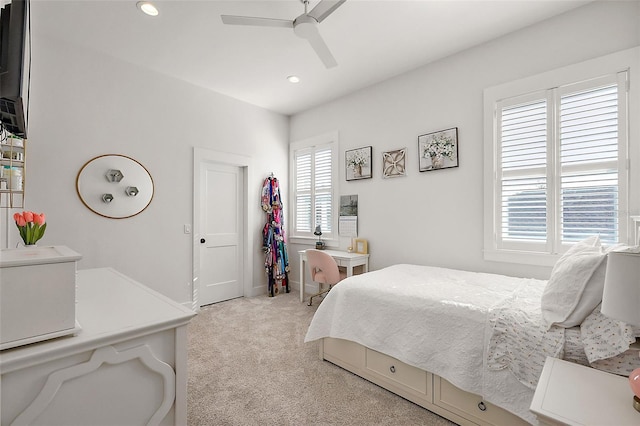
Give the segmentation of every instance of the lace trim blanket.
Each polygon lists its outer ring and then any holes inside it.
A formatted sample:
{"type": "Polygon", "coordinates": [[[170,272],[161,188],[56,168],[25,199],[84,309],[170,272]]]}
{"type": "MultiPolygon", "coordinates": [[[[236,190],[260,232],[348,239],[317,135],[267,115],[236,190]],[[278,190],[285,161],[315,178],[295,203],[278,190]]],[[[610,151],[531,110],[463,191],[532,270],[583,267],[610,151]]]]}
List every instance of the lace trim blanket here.
{"type": "Polygon", "coordinates": [[[490,310],[488,317],[488,326],[490,330],[490,337],[486,355],[486,367],[490,370],[500,370],[507,369],[513,373],[521,383],[531,389],[535,389],[545,361],[547,356],[562,358],[565,342],[565,328],[553,325],[549,330],[543,322],[540,306],[541,297],[544,287],[539,285],[535,286],[525,284],[519,288],[508,298],[499,303],[490,310]]]}
{"type": "Polygon", "coordinates": [[[583,322],[580,326],[582,340],[584,344],[584,349],[589,362],[592,363],[612,358],[627,351],[631,343],[635,342],[636,337],[640,336],[640,329],[628,325],[622,322],[604,316],[600,311],[600,304],[594,310],[583,322]]]}
{"type": "MultiPolygon", "coordinates": [[[[566,329],[555,325],[547,330],[541,315],[540,303],[543,287],[525,285],[516,290],[512,296],[504,300],[491,309],[488,316],[488,327],[490,336],[486,354],[485,367],[489,370],[497,371],[507,369],[523,384],[531,389],[535,389],[547,356],[564,359],[566,344],[576,344],[566,339],[566,329]]],[[[602,315],[599,306],[580,324],[580,344],[584,351],[586,359],[592,365],[599,361],[604,363],[619,362],[624,358],[618,356],[626,352],[639,334],[639,330],[602,315]]]]}

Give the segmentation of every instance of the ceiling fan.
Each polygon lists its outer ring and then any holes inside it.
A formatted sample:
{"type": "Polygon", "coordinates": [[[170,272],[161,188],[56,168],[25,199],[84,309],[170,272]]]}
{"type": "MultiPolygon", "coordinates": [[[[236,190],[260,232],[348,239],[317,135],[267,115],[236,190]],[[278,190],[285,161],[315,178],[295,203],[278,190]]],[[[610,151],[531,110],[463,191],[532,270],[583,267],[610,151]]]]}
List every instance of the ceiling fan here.
{"type": "Polygon", "coordinates": [[[307,11],[309,0],[300,0],[304,5],[304,13],[293,20],[288,20],[257,17],[251,17],[227,15],[221,15],[223,24],[236,25],[243,25],[288,28],[293,28],[294,33],[299,37],[308,40],[311,46],[324,64],[326,68],[333,68],[338,64],[318,31],[318,24],[325,19],[347,0],[321,0],[309,13],[307,11]]]}

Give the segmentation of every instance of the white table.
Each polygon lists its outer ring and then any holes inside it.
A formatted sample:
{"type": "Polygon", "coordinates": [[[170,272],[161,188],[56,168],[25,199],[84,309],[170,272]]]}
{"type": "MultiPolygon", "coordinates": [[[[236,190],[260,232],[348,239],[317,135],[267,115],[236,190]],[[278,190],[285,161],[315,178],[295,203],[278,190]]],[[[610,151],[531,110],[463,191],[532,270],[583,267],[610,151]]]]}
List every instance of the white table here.
{"type": "MultiPolygon", "coordinates": [[[[322,250],[334,258],[339,267],[346,267],[347,278],[353,275],[353,268],[357,266],[363,266],[363,272],[368,272],[369,266],[369,254],[365,254],[342,251],[334,250],[322,250]]],[[[306,272],[306,260],[307,262],[306,250],[300,250],[299,255],[300,259],[299,263],[300,281],[300,301],[303,302],[304,300],[305,276],[306,272]]]]}
{"type": "Polygon", "coordinates": [[[629,385],[628,378],[554,358],[548,357],[546,361],[530,407],[531,411],[535,413],[542,425],[614,425],[619,426],[640,424],[640,413],[633,408],[633,393],[629,385]]]}
{"type": "Polygon", "coordinates": [[[165,426],[187,424],[187,324],[196,313],[109,267],[77,271],[77,320],[82,328],[77,336],[63,337],[0,352],[1,392],[1,425],[37,424],[62,425],[151,424],[165,426]]]}

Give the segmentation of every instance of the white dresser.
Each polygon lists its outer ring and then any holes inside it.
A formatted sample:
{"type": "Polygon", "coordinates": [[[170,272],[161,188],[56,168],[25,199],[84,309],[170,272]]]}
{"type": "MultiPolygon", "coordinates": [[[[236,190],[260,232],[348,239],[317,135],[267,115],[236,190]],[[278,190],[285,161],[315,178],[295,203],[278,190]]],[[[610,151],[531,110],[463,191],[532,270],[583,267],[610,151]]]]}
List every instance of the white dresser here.
{"type": "Polygon", "coordinates": [[[78,270],[76,318],[81,328],[78,334],[11,349],[0,352],[1,394],[0,415],[1,425],[179,425],[186,425],[187,357],[187,324],[196,313],[110,268],[78,270]]]}

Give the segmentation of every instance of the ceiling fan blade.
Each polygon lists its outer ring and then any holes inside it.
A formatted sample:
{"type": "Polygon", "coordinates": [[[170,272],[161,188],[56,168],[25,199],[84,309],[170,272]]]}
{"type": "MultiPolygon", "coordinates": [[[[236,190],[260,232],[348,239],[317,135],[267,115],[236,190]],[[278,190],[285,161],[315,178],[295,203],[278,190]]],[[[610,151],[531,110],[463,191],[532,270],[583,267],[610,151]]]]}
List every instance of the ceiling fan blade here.
{"type": "Polygon", "coordinates": [[[317,31],[312,35],[306,38],[307,39],[318,56],[324,64],[326,68],[332,68],[338,65],[331,52],[318,31],[317,31]]]}
{"type": "Polygon", "coordinates": [[[240,25],[255,26],[270,27],[293,28],[293,21],[289,20],[255,17],[236,16],[230,15],[221,15],[222,21],[224,24],[233,25],[240,25]]]}
{"type": "Polygon", "coordinates": [[[317,20],[315,21],[321,22],[337,9],[337,8],[343,4],[346,0],[322,0],[307,14],[317,20]]]}

